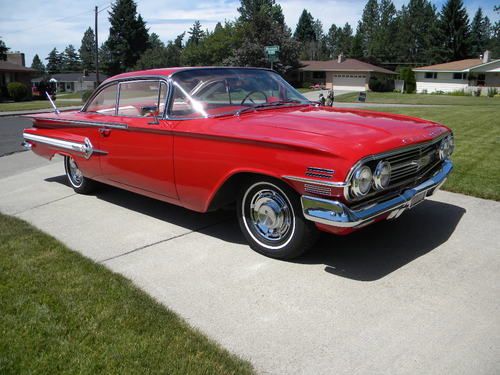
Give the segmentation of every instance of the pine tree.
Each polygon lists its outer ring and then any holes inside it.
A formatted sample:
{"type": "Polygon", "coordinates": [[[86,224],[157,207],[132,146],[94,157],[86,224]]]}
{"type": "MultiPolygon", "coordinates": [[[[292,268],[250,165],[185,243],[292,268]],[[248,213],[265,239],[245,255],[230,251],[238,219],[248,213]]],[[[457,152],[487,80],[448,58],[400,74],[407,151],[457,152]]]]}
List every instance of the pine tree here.
{"type": "Polygon", "coordinates": [[[62,69],[62,57],[60,53],[58,52],[56,48],[54,48],[49,54],[47,58],[46,57],[47,62],[46,69],[49,74],[53,74],[60,73],[62,69]]]}
{"type": "Polygon", "coordinates": [[[201,39],[205,36],[205,32],[202,29],[201,23],[197,20],[189,30],[188,33],[190,36],[188,39],[187,44],[193,44],[198,45],[201,39]]]}
{"type": "Polygon", "coordinates": [[[0,60],[1,60],[5,61],[7,58],[7,53],[9,49],[6,45],[4,41],[1,38],[0,40],[0,60]]]}
{"type": "Polygon", "coordinates": [[[444,57],[440,55],[442,51],[439,41],[438,19],[436,9],[428,0],[410,0],[408,4],[402,7],[398,21],[399,29],[396,40],[397,54],[396,59],[401,62],[414,63],[418,63],[428,65],[443,61],[444,57]]]}
{"type": "Polygon", "coordinates": [[[352,28],[349,23],[346,23],[343,28],[339,31],[338,49],[344,56],[349,57],[352,49],[353,39],[353,32],[352,28]]]}
{"type": "Polygon", "coordinates": [[[359,26],[361,34],[362,42],[363,56],[368,60],[374,60],[377,48],[376,43],[377,36],[379,25],[379,6],[377,0],[368,0],[364,8],[362,15],[361,21],[359,26]]]}
{"type": "Polygon", "coordinates": [[[284,16],[281,6],[277,5],[274,0],[242,0],[241,5],[238,9],[240,16],[235,24],[237,37],[235,39],[234,48],[230,56],[225,60],[225,64],[229,65],[252,66],[270,66],[264,53],[264,47],[271,45],[280,45],[279,60],[273,65],[274,69],[282,73],[287,70],[298,66],[299,46],[297,42],[291,37],[291,32],[284,22],[284,16]]]}
{"type": "Polygon", "coordinates": [[[40,59],[38,55],[39,54],[35,54],[31,66],[31,68],[35,70],[41,75],[43,75],[45,72],[45,66],[40,59]]]}
{"type": "Polygon", "coordinates": [[[80,58],[75,48],[72,44],[71,44],[67,46],[62,54],[62,70],[66,72],[76,72],[81,70],[80,58]]]}
{"type": "Polygon", "coordinates": [[[379,10],[379,20],[378,29],[375,36],[374,45],[374,55],[378,61],[394,61],[397,53],[396,48],[395,38],[398,34],[398,21],[396,8],[391,0],[381,0],[378,8],[379,10]]]}
{"type": "Polygon", "coordinates": [[[89,27],[85,32],[83,37],[81,41],[81,45],[79,49],[79,53],[81,61],[81,65],[82,69],[89,71],[95,71],[95,36],[93,29],[89,27]]]}
{"type": "Polygon", "coordinates": [[[305,42],[316,41],[316,35],[314,27],[314,19],[311,14],[305,8],[300,17],[296,28],[294,34],[295,39],[301,42],[305,42]]]}
{"type": "Polygon", "coordinates": [[[482,54],[487,48],[491,38],[492,30],[491,24],[488,17],[485,17],[481,8],[478,8],[473,19],[471,24],[470,43],[471,51],[470,49],[471,56],[478,56],[482,54]]]}
{"type": "Polygon", "coordinates": [[[342,29],[334,24],[332,24],[329,29],[328,32],[325,37],[326,38],[326,42],[330,57],[335,58],[339,53],[343,52],[339,45],[340,40],[342,31],[342,29]]]}
{"type": "Polygon", "coordinates": [[[350,53],[350,57],[358,59],[363,58],[363,39],[361,31],[361,21],[359,21],[358,24],[357,28],[356,33],[352,40],[352,45],[350,53]]]}
{"type": "Polygon", "coordinates": [[[143,52],[149,48],[149,39],[148,30],[141,15],[137,13],[137,4],[132,0],[117,0],[113,4],[109,16],[110,25],[109,36],[105,44],[105,55],[107,59],[105,66],[106,72],[112,75],[123,72],[134,67],[139,59],[143,52]]]}
{"type": "Polygon", "coordinates": [[[443,41],[443,45],[445,56],[447,60],[458,60],[466,58],[470,56],[470,49],[469,45],[470,39],[470,29],[468,16],[462,0],[448,0],[443,6],[440,16],[440,25],[441,37],[443,41]]]}

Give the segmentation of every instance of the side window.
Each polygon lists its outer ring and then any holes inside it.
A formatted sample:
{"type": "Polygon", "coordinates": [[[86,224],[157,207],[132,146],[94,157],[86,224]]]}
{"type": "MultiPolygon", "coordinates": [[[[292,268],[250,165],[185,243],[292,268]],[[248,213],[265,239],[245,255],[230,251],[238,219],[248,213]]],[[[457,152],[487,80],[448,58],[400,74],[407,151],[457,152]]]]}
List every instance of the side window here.
{"type": "Polygon", "coordinates": [[[179,86],[175,84],[174,87],[173,95],[170,101],[169,116],[173,118],[197,118],[206,116],[205,107],[204,103],[201,102],[192,98],[179,86]]]}
{"type": "Polygon", "coordinates": [[[121,82],[119,86],[119,94],[118,115],[122,116],[143,117],[148,117],[162,114],[164,109],[167,90],[167,87],[165,83],[157,81],[135,81],[131,82],[121,82]]]}
{"type": "Polygon", "coordinates": [[[86,112],[95,112],[110,115],[114,115],[116,110],[116,106],[117,84],[112,85],[107,87],[100,92],[91,102],[87,107],[86,112]]]}

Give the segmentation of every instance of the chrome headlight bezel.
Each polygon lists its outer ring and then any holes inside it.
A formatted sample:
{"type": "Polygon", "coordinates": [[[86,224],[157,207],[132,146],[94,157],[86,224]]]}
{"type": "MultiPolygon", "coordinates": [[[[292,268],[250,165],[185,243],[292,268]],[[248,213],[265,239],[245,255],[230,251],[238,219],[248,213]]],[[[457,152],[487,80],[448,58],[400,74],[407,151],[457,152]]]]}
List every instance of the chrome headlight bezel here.
{"type": "Polygon", "coordinates": [[[449,136],[444,137],[439,146],[439,152],[438,150],[439,155],[439,159],[443,161],[449,158],[453,152],[454,148],[454,140],[453,135],[447,135],[449,136]]]}
{"type": "Polygon", "coordinates": [[[372,173],[371,168],[366,165],[361,165],[357,167],[352,176],[351,183],[351,192],[354,197],[361,197],[367,195],[371,189],[373,177],[372,173]]]}
{"type": "Polygon", "coordinates": [[[385,189],[389,186],[390,182],[392,169],[391,164],[387,161],[382,160],[378,162],[378,163],[373,174],[373,178],[374,186],[377,190],[381,190],[385,189]]]}

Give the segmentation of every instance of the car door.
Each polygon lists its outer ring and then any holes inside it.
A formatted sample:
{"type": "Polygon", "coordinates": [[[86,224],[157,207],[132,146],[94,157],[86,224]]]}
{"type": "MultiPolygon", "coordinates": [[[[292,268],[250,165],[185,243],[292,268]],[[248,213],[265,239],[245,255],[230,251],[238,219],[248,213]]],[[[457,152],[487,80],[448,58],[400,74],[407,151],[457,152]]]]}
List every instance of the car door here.
{"type": "Polygon", "coordinates": [[[177,195],[175,187],[173,169],[173,136],[168,122],[159,118],[163,112],[165,105],[167,89],[167,82],[157,79],[139,79],[119,82],[116,91],[116,107],[114,113],[108,113],[102,112],[95,115],[102,124],[99,129],[99,147],[106,155],[100,158],[101,174],[101,179],[136,189],[176,199],[177,195]]]}

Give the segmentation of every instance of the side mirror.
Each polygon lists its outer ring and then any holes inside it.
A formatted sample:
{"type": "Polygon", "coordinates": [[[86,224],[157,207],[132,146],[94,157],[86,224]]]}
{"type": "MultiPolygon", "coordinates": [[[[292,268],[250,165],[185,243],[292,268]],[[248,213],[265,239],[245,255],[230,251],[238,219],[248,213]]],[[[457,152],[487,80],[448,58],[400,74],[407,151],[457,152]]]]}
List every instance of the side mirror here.
{"type": "Polygon", "coordinates": [[[150,124],[155,125],[159,124],[158,115],[158,107],[154,105],[155,106],[147,106],[141,107],[141,116],[146,117],[153,117],[153,121],[147,123],[150,124]]]}

